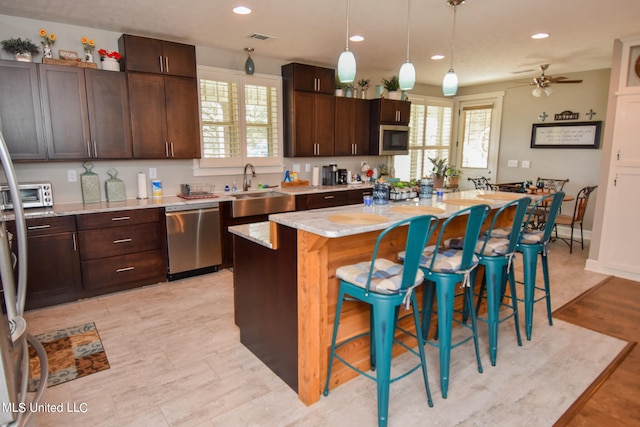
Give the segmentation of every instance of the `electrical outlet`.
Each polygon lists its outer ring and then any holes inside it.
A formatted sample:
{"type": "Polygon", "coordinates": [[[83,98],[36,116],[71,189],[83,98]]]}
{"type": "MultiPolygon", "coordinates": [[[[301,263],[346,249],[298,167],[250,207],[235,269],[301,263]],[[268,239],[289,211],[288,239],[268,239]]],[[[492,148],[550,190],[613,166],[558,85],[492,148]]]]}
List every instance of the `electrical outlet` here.
{"type": "Polygon", "coordinates": [[[293,164],[293,172],[300,172],[300,164],[293,164]]]}
{"type": "Polygon", "coordinates": [[[157,177],[157,169],[155,168],[149,168],[149,178],[152,179],[156,179],[157,177]]]}
{"type": "Polygon", "coordinates": [[[76,170],[67,170],[67,178],[68,182],[77,182],[77,174],[76,170]]]}
{"type": "Polygon", "coordinates": [[[305,172],[310,172],[311,170],[311,165],[308,163],[306,163],[305,166],[305,172]]]}

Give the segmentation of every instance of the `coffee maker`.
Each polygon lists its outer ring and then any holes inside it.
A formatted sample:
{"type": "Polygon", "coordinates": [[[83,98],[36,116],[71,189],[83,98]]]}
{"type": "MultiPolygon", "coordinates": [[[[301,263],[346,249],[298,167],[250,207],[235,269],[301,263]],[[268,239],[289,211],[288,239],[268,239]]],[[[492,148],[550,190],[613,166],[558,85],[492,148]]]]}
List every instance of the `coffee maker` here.
{"type": "Polygon", "coordinates": [[[338,183],[338,169],[336,164],[331,164],[327,166],[323,166],[322,173],[322,185],[333,186],[338,183]]]}
{"type": "Polygon", "coordinates": [[[338,169],[338,177],[337,182],[339,185],[343,185],[348,184],[347,179],[348,174],[347,173],[347,169],[338,169]]]}

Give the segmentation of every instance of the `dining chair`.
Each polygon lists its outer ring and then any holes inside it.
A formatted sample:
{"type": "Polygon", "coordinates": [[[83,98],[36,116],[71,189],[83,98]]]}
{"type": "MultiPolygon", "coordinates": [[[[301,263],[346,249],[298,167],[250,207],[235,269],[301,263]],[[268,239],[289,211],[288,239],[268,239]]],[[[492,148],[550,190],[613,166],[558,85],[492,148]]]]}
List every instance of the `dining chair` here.
{"type": "Polygon", "coordinates": [[[521,235],[527,209],[531,201],[531,197],[523,197],[506,204],[497,211],[493,217],[489,227],[477,241],[475,252],[479,259],[479,264],[484,266],[484,274],[477,301],[476,313],[478,313],[486,289],[487,309],[486,317],[477,315],[477,319],[488,324],[489,340],[489,352],[492,365],[496,366],[497,353],[498,325],[512,317],[514,321],[518,347],[522,345],[519,323],[518,304],[514,277],[507,275],[511,268],[515,251],[521,235]],[[500,319],[500,311],[501,307],[508,307],[511,312],[500,319]],[[505,302],[506,283],[509,282],[510,304],[505,302]],[[511,225],[496,228],[496,224],[503,224],[507,222],[511,225]]]}
{"type": "Polygon", "coordinates": [[[549,193],[560,191],[563,191],[564,186],[570,179],[556,179],[544,178],[538,177],[535,184],[536,188],[541,189],[546,192],[549,193]]]}
{"type": "Polygon", "coordinates": [[[488,179],[482,176],[483,177],[479,177],[473,178],[469,177],[468,180],[472,182],[476,190],[492,190],[493,188],[488,179]]]}
{"type": "Polygon", "coordinates": [[[414,289],[423,283],[424,275],[419,267],[422,251],[437,225],[437,217],[430,215],[423,215],[410,218],[396,223],[382,231],[376,240],[371,260],[341,267],[336,270],[336,277],[340,280],[338,295],[324,395],[328,396],[331,374],[335,358],[349,368],[377,383],[378,426],[386,426],[388,418],[389,387],[391,383],[405,377],[421,367],[429,407],[433,406],[428,380],[427,368],[424,350],[424,340],[420,325],[419,310],[414,289]],[[346,339],[336,344],[343,302],[348,301],[359,301],[370,305],[371,310],[369,331],[346,339]],[[392,230],[408,224],[404,263],[400,264],[383,258],[378,258],[379,247],[385,236],[392,230]],[[346,360],[337,350],[351,342],[366,335],[370,335],[370,362],[371,370],[376,372],[375,376],[365,372],[346,360]],[[419,357],[421,362],[391,379],[392,348],[394,342],[419,357]],[[411,307],[415,333],[398,326],[398,318],[401,306],[411,307]],[[402,333],[415,338],[417,342],[417,351],[401,341],[395,338],[396,329],[402,333]]]}
{"type": "MultiPolygon", "coordinates": [[[[549,326],[553,324],[552,319],[550,295],[550,284],[548,262],[549,242],[551,238],[551,234],[565,194],[562,190],[544,196],[535,203],[529,213],[525,222],[520,240],[516,247],[516,252],[521,253],[523,257],[524,287],[524,299],[517,299],[524,302],[525,310],[525,329],[527,340],[531,340],[534,303],[545,299],[549,326]],[[528,224],[533,218],[538,207],[545,204],[549,205],[546,220],[540,229],[530,230],[528,224]],[[537,256],[540,255],[544,282],[544,288],[536,285],[537,256]],[[544,295],[536,299],[536,291],[542,291],[544,295]]],[[[511,279],[515,281],[513,263],[509,273],[511,279]]]]}
{"type": "MultiPolygon", "coordinates": [[[[439,348],[440,378],[442,397],[446,398],[448,392],[451,350],[473,339],[475,349],[478,372],[482,374],[482,368],[479,350],[475,311],[473,305],[474,270],[478,264],[478,258],[474,253],[476,243],[484,220],[490,210],[487,204],[480,204],[456,212],[443,222],[438,233],[436,244],[425,247],[419,263],[425,277],[422,312],[422,334],[428,344],[439,348]],[[433,340],[427,340],[434,303],[434,293],[437,300],[437,332],[433,340]],[[470,329],[471,333],[452,344],[452,327],[454,323],[470,329]],[[459,224],[460,218],[466,218],[463,238],[447,238],[453,232],[449,229],[454,224],[459,224]],[[462,320],[454,319],[454,300],[456,296],[463,296],[462,320]],[[460,282],[463,292],[457,295],[455,288],[460,282]],[[470,326],[465,320],[470,319],[470,326]]],[[[405,254],[400,252],[399,259],[406,259],[405,254]]]]}
{"type": "Polygon", "coordinates": [[[569,245],[571,255],[573,247],[573,242],[577,241],[574,237],[574,229],[576,224],[580,224],[580,239],[581,249],[584,250],[583,224],[583,220],[591,193],[598,188],[596,186],[588,186],[581,189],[577,194],[574,207],[573,215],[567,215],[559,214],[556,219],[555,235],[556,239],[562,240],[569,245]],[[571,229],[569,239],[558,237],[557,225],[562,225],[569,226],[571,229]]]}

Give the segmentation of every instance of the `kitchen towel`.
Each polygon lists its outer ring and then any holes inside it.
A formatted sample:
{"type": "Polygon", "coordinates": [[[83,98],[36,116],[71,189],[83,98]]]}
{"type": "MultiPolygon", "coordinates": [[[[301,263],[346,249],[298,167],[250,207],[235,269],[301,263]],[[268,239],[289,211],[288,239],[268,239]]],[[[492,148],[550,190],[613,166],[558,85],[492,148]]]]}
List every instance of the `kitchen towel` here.
{"type": "Polygon", "coordinates": [[[146,174],[145,174],[141,172],[137,174],[137,187],[138,199],[146,199],[147,197],[147,183],[146,174]]]}
{"type": "Polygon", "coordinates": [[[320,175],[319,168],[320,167],[314,166],[312,172],[312,186],[318,186],[319,184],[319,179],[320,175]]]}

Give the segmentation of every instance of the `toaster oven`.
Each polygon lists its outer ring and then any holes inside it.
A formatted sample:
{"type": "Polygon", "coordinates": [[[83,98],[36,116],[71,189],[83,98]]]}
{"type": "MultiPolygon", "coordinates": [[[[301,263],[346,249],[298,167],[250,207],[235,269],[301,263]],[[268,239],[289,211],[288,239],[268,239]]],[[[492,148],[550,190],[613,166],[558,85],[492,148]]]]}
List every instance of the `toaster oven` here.
{"type": "MultiPolygon", "coordinates": [[[[23,208],[38,208],[53,207],[53,199],[51,182],[32,182],[30,183],[21,183],[18,185],[20,193],[22,205],[23,208]]],[[[5,210],[13,210],[15,202],[12,198],[9,188],[7,184],[0,184],[0,209],[5,210]]]]}

